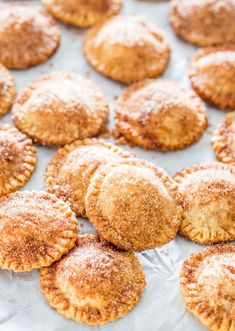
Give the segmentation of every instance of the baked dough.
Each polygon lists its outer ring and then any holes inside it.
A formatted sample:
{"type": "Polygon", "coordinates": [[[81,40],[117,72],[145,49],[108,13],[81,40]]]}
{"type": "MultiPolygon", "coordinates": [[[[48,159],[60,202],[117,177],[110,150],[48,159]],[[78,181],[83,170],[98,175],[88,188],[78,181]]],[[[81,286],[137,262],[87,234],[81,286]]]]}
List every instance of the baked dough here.
{"type": "Polygon", "coordinates": [[[33,5],[28,2],[20,1],[18,2],[0,3],[0,62],[9,68],[22,69],[37,65],[47,60],[57,49],[60,43],[60,31],[58,26],[54,19],[41,7],[37,5],[33,5]]]}
{"type": "Polygon", "coordinates": [[[66,23],[81,27],[88,27],[92,26],[96,24],[100,21],[104,19],[104,17],[108,17],[116,15],[121,10],[122,4],[122,0],[67,0],[42,0],[42,2],[46,7],[49,12],[57,18],[66,23]]]}
{"type": "Polygon", "coordinates": [[[40,278],[42,291],[51,306],[56,309],[59,313],[65,315],[67,318],[93,325],[96,324],[103,324],[123,316],[133,309],[133,308],[139,300],[145,286],[145,277],[140,264],[138,260],[133,253],[121,251],[94,235],[84,235],[78,237],[76,247],[72,250],[60,261],[47,268],[41,269],[41,274],[40,278]]]}
{"type": "Polygon", "coordinates": [[[7,113],[10,108],[11,107],[15,97],[16,93],[16,91],[14,79],[10,72],[1,64],[0,65],[0,116],[2,116],[7,113]]]}
{"type": "Polygon", "coordinates": [[[112,144],[104,142],[103,140],[91,139],[86,139],[82,141],[77,141],[58,150],[47,168],[46,174],[47,190],[70,204],[72,210],[79,216],[86,217],[85,204],[85,196],[92,176],[98,167],[102,164],[112,161],[133,156],[131,153],[126,152],[122,149],[112,144]]]}
{"type": "Polygon", "coordinates": [[[184,262],[181,272],[181,285],[183,297],[188,310],[202,322],[206,326],[213,331],[235,331],[235,306],[234,302],[235,290],[235,245],[217,245],[210,248],[194,254],[190,256],[190,258],[184,262]]]}
{"type": "Polygon", "coordinates": [[[235,110],[234,112],[228,113],[224,120],[220,123],[212,138],[213,148],[215,152],[217,159],[225,163],[227,163],[231,164],[235,167],[235,110]]]}
{"type": "Polygon", "coordinates": [[[31,176],[36,166],[37,162],[37,155],[35,147],[32,145],[32,141],[23,134],[16,129],[7,125],[0,124],[0,197],[12,192],[25,185],[31,176]]]}
{"type": "Polygon", "coordinates": [[[144,80],[144,81],[136,83],[129,87],[118,99],[115,106],[115,114],[116,124],[113,135],[117,137],[124,136],[127,141],[147,149],[158,149],[163,151],[172,150],[183,148],[197,141],[201,136],[207,125],[206,107],[194,92],[187,89],[175,82],[168,80],[144,80]]]}
{"type": "Polygon", "coordinates": [[[202,46],[210,46],[219,45],[227,43],[235,43],[235,0],[171,0],[170,19],[171,24],[176,34],[187,42],[202,46]]]}
{"type": "Polygon", "coordinates": [[[0,199],[0,267],[4,269],[10,269],[19,272],[25,272],[37,268],[47,266],[60,259],[62,255],[67,253],[73,247],[77,237],[77,222],[75,216],[72,212],[67,204],[53,195],[45,192],[27,191],[17,192],[5,196],[0,199]]]}
{"type": "Polygon", "coordinates": [[[235,46],[226,46],[222,47],[213,47],[200,50],[195,55],[191,64],[189,76],[194,90],[198,93],[201,98],[222,109],[229,109],[234,110],[235,108],[235,46]]]}
{"type": "Polygon", "coordinates": [[[220,163],[211,163],[192,167],[183,171],[176,175],[175,179],[179,185],[179,189],[182,195],[182,199],[181,203],[184,213],[180,229],[181,234],[192,241],[204,244],[210,244],[219,242],[223,242],[235,240],[235,167],[220,163]]]}
{"type": "Polygon", "coordinates": [[[64,71],[59,71],[41,77],[32,82],[25,90],[18,95],[13,107],[13,120],[17,127],[35,141],[43,145],[64,145],[75,140],[95,136],[104,129],[107,122],[109,110],[107,102],[99,88],[90,81],[86,79],[64,71]]]}
{"type": "Polygon", "coordinates": [[[100,73],[110,78],[127,84],[147,78],[156,77],[162,75],[166,68],[170,57],[170,48],[168,43],[159,31],[153,26],[143,20],[142,18],[134,16],[117,16],[97,25],[88,32],[85,39],[84,48],[85,55],[92,66],[100,73]]]}
{"type": "Polygon", "coordinates": [[[179,196],[175,182],[162,170],[158,168],[154,165],[146,161],[138,159],[129,159],[116,162],[110,163],[100,167],[95,173],[92,178],[85,199],[86,212],[89,219],[103,237],[108,241],[120,248],[132,251],[144,250],[162,246],[170,241],[175,237],[180,225],[182,211],[179,205],[179,196]]]}

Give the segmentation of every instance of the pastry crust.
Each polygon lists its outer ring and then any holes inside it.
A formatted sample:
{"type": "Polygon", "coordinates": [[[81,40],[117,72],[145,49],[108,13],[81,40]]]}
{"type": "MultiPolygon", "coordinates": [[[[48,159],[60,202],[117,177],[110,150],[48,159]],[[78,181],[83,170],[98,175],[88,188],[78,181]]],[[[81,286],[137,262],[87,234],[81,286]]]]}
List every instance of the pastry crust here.
{"type": "Polygon", "coordinates": [[[192,86],[201,98],[205,100],[219,108],[233,110],[235,109],[235,93],[234,95],[235,87],[235,46],[231,45],[220,47],[212,47],[199,50],[194,57],[191,64],[189,76],[192,86]]]}
{"type": "Polygon", "coordinates": [[[42,291],[51,306],[59,313],[70,319],[92,325],[97,324],[103,324],[109,322],[125,315],[134,307],[139,300],[145,286],[145,277],[138,259],[132,253],[119,250],[105,241],[101,241],[98,236],[92,235],[84,235],[78,237],[76,247],[60,261],[47,268],[41,269],[40,281],[42,291]]]}
{"type": "Polygon", "coordinates": [[[170,17],[170,22],[176,34],[187,42],[202,46],[210,46],[219,45],[227,43],[235,43],[235,1],[233,0],[179,0],[171,0],[170,17]]]}
{"type": "Polygon", "coordinates": [[[191,255],[189,259],[184,262],[180,275],[182,294],[188,310],[202,322],[206,326],[212,331],[231,331],[235,330],[235,307],[234,303],[235,283],[235,245],[217,245],[191,255]]]}
{"type": "Polygon", "coordinates": [[[85,39],[84,50],[86,56],[90,64],[100,73],[110,78],[127,84],[147,78],[156,77],[162,75],[168,64],[170,56],[170,48],[168,43],[159,31],[153,26],[149,24],[139,17],[131,16],[116,16],[97,25],[88,32],[85,39]]]}
{"type": "Polygon", "coordinates": [[[77,222],[75,216],[67,204],[53,195],[45,192],[27,191],[17,192],[5,196],[0,199],[0,267],[3,269],[9,269],[18,272],[25,272],[33,269],[47,266],[60,259],[62,255],[67,253],[73,247],[77,237],[77,222]]]}
{"type": "Polygon", "coordinates": [[[188,90],[175,82],[168,80],[145,80],[134,84],[127,89],[118,99],[115,106],[115,117],[116,123],[114,131],[114,136],[118,137],[124,136],[126,140],[147,149],[156,149],[164,151],[180,149],[198,141],[207,126],[206,106],[203,103],[193,91],[188,90]]]}
{"type": "Polygon", "coordinates": [[[37,65],[48,60],[48,59],[57,49],[60,43],[60,31],[56,22],[46,10],[37,5],[33,5],[23,1],[16,2],[2,3],[0,5],[0,62],[9,68],[22,69],[37,65]]]}
{"type": "Polygon", "coordinates": [[[110,17],[118,14],[122,7],[122,0],[68,0],[42,0],[42,2],[46,7],[49,12],[57,18],[66,23],[81,27],[89,27],[95,25],[105,17],[110,17]]]}
{"type": "Polygon", "coordinates": [[[162,246],[172,240],[176,235],[181,221],[182,211],[179,205],[179,194],[175,183],[165,172],[154,165],[146,161],[138,159],[129,159],[116,162],[110,163],[99,168],[92,177],[85,199],[87,215],[91,222],[105,239],[118,247],[122,249],[133,251],[144,250],[162,246]]]}
{"type": "Polygon", "coordinates": [[[0,197],[17,190],[21,187],[24,186],[31,176],[36,166],[37,162],[37,153],[35,148],[32,144],[32,141],[19,131],[15,128],[9,126],[1,124],[0,127],[0,197]]]}
{"type": "Polygon", "coordinates": [[[0,116],[2,116],[7,113],[10,108],[11,107],[15,97],[16,93],[16,91],[14,79],[10,72],[1,64],[0,65],[0,116]]]}
{"type": "Polygon", "coordinates": [[[107,122],[109,110],[107,102],[99,88],[90,81],[86,79],[64,71],[59,71],[41,77],[32,82],[25,90],[18,95],[13,107],[13,120],[16,126],[35,141],[43,145],[64,145],[75,140],[95,136],[103,130],[107,122]]]}
{"type": "Polygon", "coordinates": [[[213,148],[215,152],[217,159],[225,163],[228,163],[234,166],[235,166],[235,110],[234,112],[228,113],[224,120],[221,122],[216,130],[212,139],[213,148]]]}
{"type": "Polygon", "coordinates": [[[174,179],[178,183],[180,191],[182,195],[181,205],[182,205],[184,214],[180,228],[180,233],[188,239],[198,243],[207,244],[230,241],[235,240],[235,167],[226,164],[214,163],[194,166],[177,174],[174,179]]]}

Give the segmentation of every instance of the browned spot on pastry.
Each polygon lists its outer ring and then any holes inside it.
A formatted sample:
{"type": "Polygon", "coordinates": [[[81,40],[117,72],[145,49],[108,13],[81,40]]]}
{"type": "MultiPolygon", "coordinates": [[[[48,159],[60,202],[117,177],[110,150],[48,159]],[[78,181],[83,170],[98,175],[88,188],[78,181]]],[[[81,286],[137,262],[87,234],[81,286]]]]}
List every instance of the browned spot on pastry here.
{"type": "Polygon", "coordinates": [[[16,94],[16,91],[14,79],[10,72],[2,65],[0,63],[0,116],[4,115],[10,108],[11,107],[16,94]]]}

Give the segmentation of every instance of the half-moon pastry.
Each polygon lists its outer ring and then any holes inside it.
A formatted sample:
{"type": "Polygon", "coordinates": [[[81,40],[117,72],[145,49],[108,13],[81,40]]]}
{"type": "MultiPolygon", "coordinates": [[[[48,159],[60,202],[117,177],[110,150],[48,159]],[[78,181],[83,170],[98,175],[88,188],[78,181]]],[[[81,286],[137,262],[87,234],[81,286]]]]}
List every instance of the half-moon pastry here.
{"type": "Polygon", "coordinates": [[[181,272],[181,287],[184,300],[188,310],[212,331],[231,331],[235,330],[235,273],[235,245],[228,244],[226,245],[217,245],[191,255],[184,263],[181,272]]]}
{"type": "Polygon", "coordinates": [[[194,166],[179,173],[175,177],[176,182],[178,183],[180,192],[182,196],[181,204],[183,208],[183,217],[179,231],[184,236],[192,241],[204,244],[210,244],[220,242],[225,242],[235,240],[235,167],[226,164],[218,163],[209,164],[194,166]]]}
{"type": "Polygon", "coordinates": [[[42,0],[42,2],[46,7],[49,12],[57,18],[66,23],[81,27],[89,27],[94,25],[105,18],[112,16],[117,15],[121,9],[122,5],[122,0],[67,0],[42,0]]]}
{"type": "Polygon", "coordinates": [[[165,172],[154,165],[146,161],[138,159],[128,159],[117,162],[109,163],[99,168],[92,177],[85,200],[86,210],[88,218],[91,222],[105,239],[120,248],[125,250],[136,251],[150,249],[164,245],[173,239],[176,235],[181,221],[182,211],[179,205],[179,196],[176,184],[165,172]]]}
{"type": "Polygon", "coordinates": [[[127,141],[140,146],[146,149],[158,149],[163,151],[172,150],[183,148],[197,141],[201,136],[207,125],[206,107],[196,94],[173,81],[165,80],[144,80],[144,81],[136,83],[129,87],[118,99],[115,106],[115,115],[116,125],[114,130],[114,134],[117,138],[124,136],[127,141]]]}
{"type": "Polygon", "coordinates": [[[99,132],[103,130],[107,122],[109,110],[107,102],[99,88],[90,81],[86,79],[67,72],[59,71],[41,77],[32,82],[25,90],[18,95],[13,107],[13,120],[17,127],[35,141],[43,145],[64,145],[78,139],[96,136],[99,132]]]}
{"type": "Polygon", "coordinates": [[[112,161],[133,156],[133,155],[114,145],[97,139],[86,139],[82,141],[77,141],[58,150],[47,168],[46,174],[47,190],[70,204],[72,210],[79,216],[86,217],[85,204],[85,196],[92,176],[98,167],[102,164],[112,161]]]}
{"type": "Polygon", "coordinates": [[[10,269],[19,272],[25,272],[37,268],[47,266],[60,259],[62,255],[67,253],[73,247],[77,237],[77,222],[75,216],[67,204],[53,195],[45,192],[27,191],[17,192],[5,196],[0,199],[0,267],[4,269],[10,269]]]}
{"type": "Polygon", "coordinates": [[[32,141],[19,131],[15,128],[9,126],[1,124],[0,127],[0,197],[1,197],[16,190],[25,185],[31,176],[36,166],[37,162],[37,153],[35,148],[32,144],[32,141]]]}
{"type": "Polygon", "coordinates": [[[96,235],[84,235],[79,236],[75,247],[60,261],[55,263],[49,267],[41,269],[40,281],[42,291],[51,306],[56,309],[59,313],[78,322],[83,322],[91,325],[98,324],[103,324],[109,322],[125,315],[132,310],[139,300],[145,286],[145,277],[138,259],[132,253],[119,250],[105,241],[101,241],[96,235]]]}
{"type": "Polygon", "coordinates": [[[1,64],[0,65],[0,116],[2,116],[7,113],[10,108],[11,107],[15,97],[16,93],[16,91],[14,79],[10,72],[1,64]]]}
{"type": "Polygon", "coordinates": [[[84,44],[84,52],[90,64],[100,73],[114,80],[129,84],[133,82],[162,75],[165,70],[170,58],[170,48],[168,43],[159,31],[153,26],[143,20],[142,18],[133,16],[116,16],[97,25],[88,32],[84,44]]]}
{"type": "Polygon", "coordinates": [[[9,68],[22,69],[37,65],[47,60],[57,49],[60,43],[60,31],[56,22],[47,11],[38,5],[30,4],[29,2],[19,1],[20,2],[0,3],[0,62],[9,68]]]}
{"type": "Polygon", "coordinates": [[[235,109],[235,46],[223,46],[225,47],[208,48],[199,50],[194,57],[191,64],[189,76],[192,86],[201,98],[222,109],[235,109]]]}
{"type": "Polygon", "coordinates": [[[171,24],[176,34],[187,42],[202,46],[210,46],[219,45],[227,43],[235,43],[235,1],[233,0],[179,0],[171,0],[170,19],[171,24]]]}

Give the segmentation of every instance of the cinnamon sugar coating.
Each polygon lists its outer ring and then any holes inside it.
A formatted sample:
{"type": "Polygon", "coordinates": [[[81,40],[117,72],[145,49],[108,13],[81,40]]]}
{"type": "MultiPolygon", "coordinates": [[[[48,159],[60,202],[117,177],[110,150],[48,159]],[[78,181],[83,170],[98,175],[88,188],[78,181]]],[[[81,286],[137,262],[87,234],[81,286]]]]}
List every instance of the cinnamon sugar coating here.
{"type": "Polygon", "coordinates": [[[6,114],[12,105],[13,102],[16,94],[16,89],[14,79],[10,72],[1,64],[0,65],[0,116],[6,114]]]}
{"type": "Polygon", "coordinates": [[[100,73],[114,80],[129,84],[133,82],[162,75],[165,70],[170,58],[170,48],[168,43],[159,31],[153,26],[143,20],[142,18],[133,16],[116,16],[97,25],[88,32],[84,44],[84,52],[90,64],[100,73]]]}
{"type": "Polygon", "coordinates": [[[60,259],[62,255],[67,253],[73,247],[77,237],[77,220],[67,204],[53,195],[45,192],[27,191],[23,191],[4,196],[0,200],[0,267],[4,269],[10,269],[19,272],[29,271],[35,268],[39,268],[47,266],[60,259]]]}
{"type": "Polygon", "coordinates": [[[64,71],[58,71],[41,77],[32,82],[25,90],[18,95],[13,107],[13,120],[16,126],[35,141],[43,145],[64,145],[75,140],[95,136],[104,128],[107,122],[109,110],[107,102],[99,88],[89,80],[64,71]]]}
{"type": "Polygon", "coordinates": [[[180,192],[182,196],[181,204],[184,212],[182,222],[180,228],[180,233],[187,238],[195,242],[206,244],[221,242],[231,241],[235,240],[235,167],[226,164],[216,163],[195,166],[178,173],[174,178],[178,184],[180,192]]]}
{"type": "Polygon", "coordinates": [[[59,313],[70,319],[92,325],[97,324],[103,324],[123,316],[133,309],[136,304],[139,300],[145,286],[145,277],[138,259],[132,253],[119,250],[105,241],[101,241],[96,235],[85,235],[79,236],[75,247],[60,261],[47,268],[42,268],[40,278],[42,291],[51,306],[56,309],[59,313]]]}
{"type": "Polygon", "coordinates": [[[60,30],[55,20],[48,14],[46,10],[39,6],[28,2],[20,1],[19,2],[1,3],[0,6],[0,62],[9,68],[22,69],[37,65],[47,60],[56,50],[60,43],[60,30]]]}
{"type": "Polygon", "coordinates": [[[187,42],[202,46],[210,46],[219,45],[227,43],[235,43],[235,0],[181,0],[171,0],[170,17],[170,22],[176,34],[187,42]]]}
{"type": "Polygon", "coordinates": [[[181,287],[184,300],[188,310],[212,331],[231,331],[235,330],[235,306],[234,302],[235,288],[235,245],[230,245],[217,245],[191,255],[184,263],[181,272],[181,287]]]}
{"type": "Polygon", "coordinates": [[[172,240],[176,235],[181,221],[182,211],[179,205],[179,196],[175,182],[162,170],[158,168],[154,165],[146,161],[138,159],[128,159],[117,162],[109,163],[99,168],[92,177],[85,200],[87,215],[91,222],[105,239],[120,248],[132,251],[144,250],[162,246],[172,240]]]}
{"type": "Polygon", "coordinates": [[[116,123],[114,131],[114,135],[118,138],[123,135],[126,140],[147,149],[158,149],[163,151],[172,150],[183,148],[197,141],[201,136],[207,125],[206,107],[193,91],[188,90],[177,83],[169,80],[145,80],[134,84],[127,89],[118,99],[115,105],[115,117],[116,123]]]}

